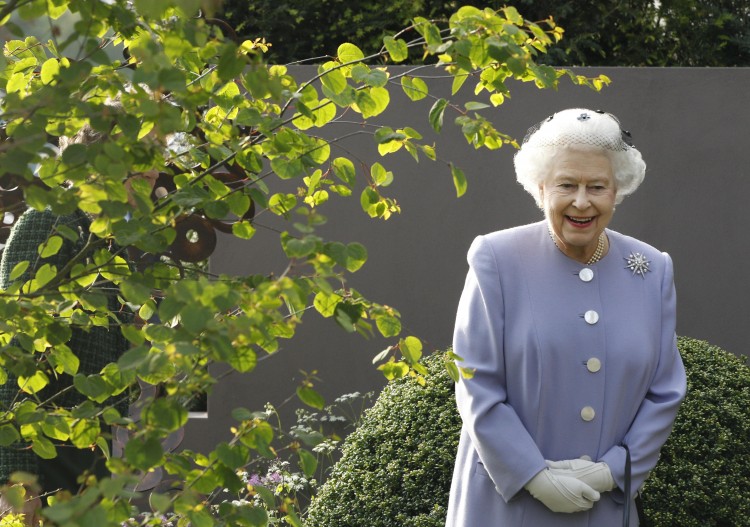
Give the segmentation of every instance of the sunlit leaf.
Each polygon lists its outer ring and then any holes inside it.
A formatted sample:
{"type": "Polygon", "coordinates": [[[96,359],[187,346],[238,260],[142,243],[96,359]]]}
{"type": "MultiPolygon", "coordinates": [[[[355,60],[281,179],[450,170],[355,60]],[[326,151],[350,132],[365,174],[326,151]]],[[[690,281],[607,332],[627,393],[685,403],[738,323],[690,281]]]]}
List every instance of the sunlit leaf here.
{"type": "Polygon", "coordinates": [[[344,43],[339,46],[337,51],[337,55],[338,59],[341,63],[346,63],[355,62],[363,59],[364,55],[362,51],[356,45],[349,43],[344,43]]]}
{"type": "Polygon", "coordinates": [[[321,291],[315,295],[313,304],[315,308],[322,316],[327,318],[333,316],[336,306],[342,298],[334,293],[329,294],[321,291]]]}
{"type": "Polygon", "coordinates": [[[440,98],[435,102],[430,110],[429,115],[429,121],[432,127],[435,131],[439,133],[442,129],[444,112],[448,102],[447,100],[440,98]]]}
{"type": "Polygon", "coordinates": [[[43,371],[37,370],[34,375],[27,377],[19,376],[18,381],[18,385],[24,393],[34,394],[46,387],[49,383],[49,378],[43,371]]]}
{"type": "Polygon", "coordinates": [[[407,43],[402,39],[397,39],[391,36],[387,36],[383,38],[384,44],[393,62],[396,63],[402,62],[408,58],[408,50],[407,43]]]}
{"type": "Polygon", "coordinates": [[[399,348],[402,354],[410,364],[414,364],[418,362],[422,355],[422,344],[420,340],[413,336],[409,336],[399,341],[399,348]]]}
{"type": "Polygon", "coordinates": [[[412,101],[417,101],[426,97],[429,93],[429,89],[425,81],[417,77],[403,76],[401,79],[401,85],[404,92],[412,101]]]}
{"type": "Polygon", "coordinates": [[[460,197],[466,192],[467,186],[467,182],[464,174],[462,170],[451,163],[450,166],[453,180],[456,191],[458,197],[460,197]]]}

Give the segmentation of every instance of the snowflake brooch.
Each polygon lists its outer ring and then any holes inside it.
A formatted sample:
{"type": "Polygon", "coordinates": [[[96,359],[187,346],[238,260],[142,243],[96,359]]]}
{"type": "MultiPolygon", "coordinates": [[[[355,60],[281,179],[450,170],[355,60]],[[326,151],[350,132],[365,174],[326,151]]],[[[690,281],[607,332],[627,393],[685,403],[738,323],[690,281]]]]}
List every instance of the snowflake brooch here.
{"type": "Polygon", "coordinates": [[[626,259],[626,268],[632,271],[633,275],[637,274],[644,278],[646,272],[650,272],[650,261],[641,253],[637,252],[635,253],[631,253],[626,259]]]}

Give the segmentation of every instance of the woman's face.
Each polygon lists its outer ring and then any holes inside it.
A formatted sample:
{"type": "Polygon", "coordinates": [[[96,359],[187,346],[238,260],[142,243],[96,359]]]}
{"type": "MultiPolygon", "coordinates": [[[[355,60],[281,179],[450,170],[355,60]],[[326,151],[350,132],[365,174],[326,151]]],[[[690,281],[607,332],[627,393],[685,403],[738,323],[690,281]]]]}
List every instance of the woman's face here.
{"type": "Polygon", "coordinates": [[[550,170],[546,180],[540,186],[540,194],[545,215],[557,244],[566,255],[581,261],[587,261],[596,249],[600,235],[611,220],[615,208],[616,187],[611,163],[607,155],[601,151],[567,148],[558,151],[552,161],[550,170]]]}

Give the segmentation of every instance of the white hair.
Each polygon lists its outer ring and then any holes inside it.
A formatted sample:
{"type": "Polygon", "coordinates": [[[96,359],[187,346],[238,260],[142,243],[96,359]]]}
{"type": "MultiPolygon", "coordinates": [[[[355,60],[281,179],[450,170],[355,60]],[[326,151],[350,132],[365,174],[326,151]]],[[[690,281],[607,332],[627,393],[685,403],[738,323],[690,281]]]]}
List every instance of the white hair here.
{"type": "Polygon", "coordinates": [[[517,180],[534,198],[538,206],[542,207],[539,188],[549,175],[552,163],[557,153],[562,149],[572,148],[599,151],[609,156],[616,185],[616,203],[620,203],[627,196],[633,193],[644,180],[646,165],[639,151],[630,144],[630,133],[622,130],[616,117],[606,112],[575,108],[558,112],[530,129],[520,149],[513,157],[517,180]]]}

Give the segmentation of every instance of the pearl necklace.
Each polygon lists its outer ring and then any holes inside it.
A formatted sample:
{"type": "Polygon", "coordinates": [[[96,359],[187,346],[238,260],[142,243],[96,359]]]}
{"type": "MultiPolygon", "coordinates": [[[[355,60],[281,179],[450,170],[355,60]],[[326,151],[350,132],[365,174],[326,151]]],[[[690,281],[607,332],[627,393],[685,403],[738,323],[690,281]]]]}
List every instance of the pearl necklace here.
{"type": "MultiPolygon", "coordinates": [[[[586,263],[586,265],[591,265],[599,261],[604,255],[604,251],[606,243],[606,236],[604,232],[602,232],[599,237],[598,242],[596,249],[590,259],[586,263]]],[[[550,237],[557,248],[561,250],[558,245],[554,235],[550,229],[549,231],[550,237]]]]}

